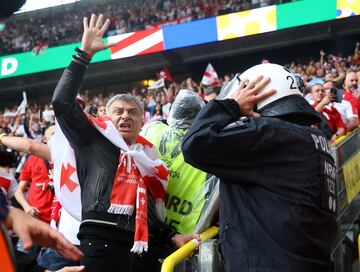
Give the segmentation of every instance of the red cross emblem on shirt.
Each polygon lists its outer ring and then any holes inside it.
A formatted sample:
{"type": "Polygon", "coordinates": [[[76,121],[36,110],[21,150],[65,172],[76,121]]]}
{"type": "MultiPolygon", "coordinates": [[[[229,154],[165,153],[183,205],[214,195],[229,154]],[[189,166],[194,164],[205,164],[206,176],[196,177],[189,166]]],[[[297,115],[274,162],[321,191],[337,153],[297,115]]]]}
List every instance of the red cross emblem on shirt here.
{"type": "Polygon", "coordinates": [[[65,184],[71,193],[72,192],[77,188],[78,184],[74,182],[70,179],[70,176],[74,173],[76,169],[68,163],[67,166],[67,168],[65,168],[64,164],[62,164],[61,171],[60,188],[62,188],[65,184]]]}

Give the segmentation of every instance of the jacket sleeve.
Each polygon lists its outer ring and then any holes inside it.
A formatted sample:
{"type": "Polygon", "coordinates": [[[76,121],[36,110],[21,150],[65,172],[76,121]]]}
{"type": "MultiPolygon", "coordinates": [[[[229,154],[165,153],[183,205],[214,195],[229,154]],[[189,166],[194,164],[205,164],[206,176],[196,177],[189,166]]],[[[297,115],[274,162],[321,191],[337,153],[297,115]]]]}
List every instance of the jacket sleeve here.
{"type": "Polygon", "coordinates": [[[87,67],[74,61],[72,61],[68,68],[63,73],[58,83],[53,95],[52,102],[56,119],[71,146],[75,149],[79,149],[90,144],[95,138],[95,134],[96,132],[89,122],[84,112],[76,101],[76,97],[82,85],[85,72],[87,67]]]}
{"type": "Polygon", "coordinates": [[[247,118],[240,121],[240,110],[238,105],[235,100],[229,99],[224,100],[215,100],[206,105],[200,112],[191,127],[187,132],[182,143],[182,150],[186,162],[201,170],[227,180],[252,179],[252,175],[255,175],[257,171],[252,171],[256,165],[256,158],[259,156],[262,149],[262,141],[258,140],[263,133],[260,126],[256,123],[256,120],[261,118],[247,118]]]}

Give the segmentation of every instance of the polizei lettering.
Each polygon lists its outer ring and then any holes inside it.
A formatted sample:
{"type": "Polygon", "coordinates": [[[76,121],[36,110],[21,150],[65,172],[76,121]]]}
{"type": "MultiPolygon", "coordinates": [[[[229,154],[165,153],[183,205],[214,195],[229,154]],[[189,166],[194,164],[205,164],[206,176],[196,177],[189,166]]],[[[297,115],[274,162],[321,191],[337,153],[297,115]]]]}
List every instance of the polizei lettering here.
{"type": "Polygon", "coordinates": [[[331,155],[331,150],[327,140],[324,136],[312,134],[311,135],[313,139],[315,144],[315,148],[331,155]]]}

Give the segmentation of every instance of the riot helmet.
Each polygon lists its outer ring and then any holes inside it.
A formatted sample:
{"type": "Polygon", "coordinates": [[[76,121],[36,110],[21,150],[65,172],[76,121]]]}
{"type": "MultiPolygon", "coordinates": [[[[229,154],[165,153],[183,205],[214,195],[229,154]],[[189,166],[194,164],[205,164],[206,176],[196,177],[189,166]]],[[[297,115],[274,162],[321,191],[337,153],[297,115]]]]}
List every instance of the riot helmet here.
{"type": "Polygon", "coordinates": [[[321,120],[318,114],[304,98],[300,90],[299,89],[297,80],[294,74],[284,67],[276,64],[267,63],[257,65],[250,68],[241,74],[237,74],[232,81],[230,81],[228,85],[224,87],[224,93],[222,92],[219,97],[226,98],[236,89],[241,80],[249,80],[249,82],[261,75],[265,77],[269,77],[271,80],[263,89],[259,94],[272,89],[276,89],[276,93],[267,98],[264,99],[256,105],[255,111],[266,117],[281,117],[288,120],[296,120],[308,124],[319,123],[321,120]]]}

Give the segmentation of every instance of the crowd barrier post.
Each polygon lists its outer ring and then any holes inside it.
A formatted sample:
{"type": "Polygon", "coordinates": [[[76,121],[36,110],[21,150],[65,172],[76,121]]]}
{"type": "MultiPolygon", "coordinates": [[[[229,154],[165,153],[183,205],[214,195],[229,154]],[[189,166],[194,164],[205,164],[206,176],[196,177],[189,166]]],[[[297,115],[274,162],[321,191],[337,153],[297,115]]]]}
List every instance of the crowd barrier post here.
{"type": "MultiPolygon", "coordinates": [[[[170,255],[165,259],[162,265],[161,272],[171,272],[175,269],[173,268],[182,261],[189,257],[193,255],[197,246],[199,242],[195,239],[193,239],[180,248],[170,255]]],[[[199,235],[201,236],[201,242],[205,241],[214,237],[219,233],[219,228],[215,226],[212,226],[199,235]]]]}

